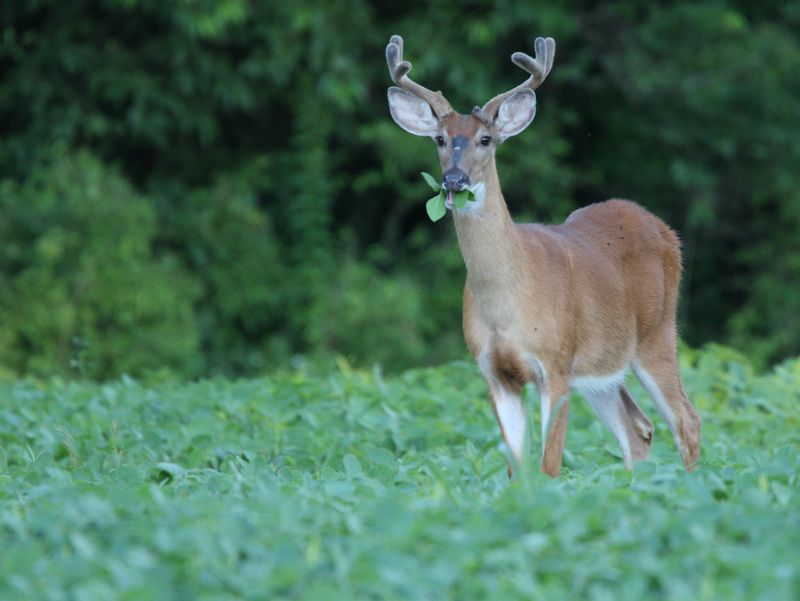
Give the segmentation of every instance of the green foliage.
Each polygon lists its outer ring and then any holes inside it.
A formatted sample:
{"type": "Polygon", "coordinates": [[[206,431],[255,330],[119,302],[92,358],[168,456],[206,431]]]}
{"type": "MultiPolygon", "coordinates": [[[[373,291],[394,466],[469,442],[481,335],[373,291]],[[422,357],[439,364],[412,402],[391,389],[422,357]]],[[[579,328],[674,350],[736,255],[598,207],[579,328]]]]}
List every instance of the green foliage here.
{"type": "Polygon", "coordinates": [[[48,599],[616,599],[710,599],[790,601],[800,588],[800,448],[798,415],[800,360],[790,360],[762,376],[734,352],[718,347],[682,355],[686,386],[704,420],[702,459],[696,472],[685,473],[664,422],[659,419],[650,461],[637,463],[632,474],[623,469],[616,443],[582,401],[573,402],[564,476],[553,481],[537,471],[535,454],[519,479],[508,482],[502,447],[483,384],[472,365],[457,363],[385,378],[379,372],[353,371],[343,361],[335,374],[323,375],[307,369],[255,380],[210,380],[191,384],[123,379],[104,385],[49,380],[2,384],[0,403],[0,597],[48,599]]]}
{"type": "MultiPolygon", "coordinates": [[[[323,300],[316,303],[307,321],[305,334],[313,348],[331,351],[340,350],[357,363],[373,363],[403,367],[437,359],[431,354],[442,348],[443,344],[425,344],[430,334],[425,317],[424,294],[421,284],[408,276],[386,277],[367,265],[353,260],[346,260],[339,264],[323,300]]],[[[449,348],[451,355],[455,349],[449,348]]]]}
{"type": "MultiPolygon", "coordinates": [[[[534,35],[549,34],[558,40],[556,66],[539,93],[538,114],[532,129],[497,149],[504,194],[517,219],[560,220],[577,207],[612,196],[631,197],[660,215],[681,233],[685,251],[681,331],[692,345],[715,339],[737,344],[760,365],[800,353],[800,236],[800,201],[795,174],[800,172],[800,153],[793,134],[800,129],[800,14],[795,3],[673,2],[647,8],[617,0],[599,5],[501,2],[394,5],[353,0],[337,2],[156,2],[152,0],[102,0],[95,3],[42,1],[9,3],[0,10],[0,114],[1,230],[37,221],[37,202],[19,202],[21,191],[54,187],[54,147],[66,163],[91,155],[98,171],[112,173],[122,194],[138,198],[148,247],[93,274],[91,295],[99,298],[138,279],[176,282],[139,286],[125,326],[118,326],[119,297],[102,337],[91,319],[71,317],[69,282],[50,284],[39,255],[26,245],[3,257],[2,320],[23,315],[33,322],[0,331],[0,365],[14,371],[60,372],[69,362],[71,339],[87,340],[95,366],[85,371],[98,377],[140,372],[158,362],[186,373],[248,374],[288,361],[294,355],[337,351],[364,363],[390,356],[393,367],[454,357],[464,347],[451,344],[463,279],[451,230],[429,226],[416,174],[435,167],[433,145],[401,130],[389,119],[384,91],[390,84],[382,51],[390,33],[402,33],[415,79],[443,93],[462,112],[519,82],[523,74],[507,60],[512,51],[530,49],[534,35]],[[414,332],[391,353],[396,337],[358,343],[355,333],[330,335],[342,323],[375,323],[373,287],[414,332]],[[339,288],[343,280],[362,289],[348,288],[345,303],[339,288]],[[159,341],[146,349],[137,336],[159,341]],[[345,316],[331,313],[335,307],[352,311],[345,316]]],[[[101,215],[119,202],[104,195],[96,206],[101,215]]],[[[88,245],[102,245],[102,235],[82,230],[88,245]]]]}
{"type": "Polygon", "coordinates": [[[285,344],[271,340],[270,334],[286,328],[285,320],[287,293],[283,286],[289,275],[289,269],[276,233],[268,214],[259,209],[257,190],[263,185],[261,173],[264,167],[261,161],[255,161],[253,165],[221,178],[212,185],[187,192],[181,190],[171,195],[161,232],[160,246],[181,249],[184,260],[202,292],[196,304],[197,319],[201,329],[200,345],[207,363],[204,367],[205,372],[241,373],[265,369],[271,362],[286,355],[285,344]]]}
{"type": "Polygon", "coordinates": [[[191,374],[198,368],[197,331],[192,305],[198,290],[173,255],[154,256],[152,246],[157,227],[153,207],[133,191],[127,181],[86,153],[64,154],[55,149],[53,159],[22,186],[6,181],[0,189],[0,334],[0,363],[20,372],[47,373],[55,369],[65,373],[72,369],[91,378],[167,367],[191,374]]]}
{"type": "Polygon", "coordinates": [[[437,192],[441,191],[442,186],[434,177],[429,174],[425,172],[421,172],[420,176],[421,175],[432,191],[437,192]]]}
{"type": "Polygon", "coordinates": [[[445,197],[445,193],[442,189],[438,194],[427,201],[426,206],[426,211],[431,221],[436,222],[446,215],[445,197]]]}

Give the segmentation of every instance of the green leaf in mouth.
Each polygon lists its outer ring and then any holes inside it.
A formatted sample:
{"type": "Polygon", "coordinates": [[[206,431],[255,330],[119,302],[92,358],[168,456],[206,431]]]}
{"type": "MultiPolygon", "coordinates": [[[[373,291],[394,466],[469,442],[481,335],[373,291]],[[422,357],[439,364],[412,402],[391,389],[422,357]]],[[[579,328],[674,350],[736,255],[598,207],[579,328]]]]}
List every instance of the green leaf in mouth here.
{"type": "Polygon", "coordinates": [[[440,183],[435,180],[431,175],[425,172],[421,172],[422,177],[424,178],[426,182],[431,188],[434,192],[438,192],[442,189],[440,183]]]}
{"type": "MultiPolygon", "coordinates": [[[[421,172],[421,175],[432,190],[438,193],[436,196],[428,200],[426,204],[426,208],[429,218],[435,222],[442,218],[446,213],[446,206],[445,201],[447,192],[435,178],[426,172],[421,172]]],[[[463,209],[468,201],[477,201],[473,190],[468,188],[458,192],[452,192],[453,202],[453,208],[463,209]]]]}
{"type": "Polygon", "coordinates": [[[463,190],[461,191],[453,193],[453,204],[455,208],[462,209],[466,206],[467,201],[469,197],[469,190],[463,190]]]}
{"type": "Polygon", "coordinates": [[[443,190],[441,190],[438,195],[428,200],[426,204],[426,209],[429,217],[434,223],[446,215],[445,198],[445,194],[443,190]]]}

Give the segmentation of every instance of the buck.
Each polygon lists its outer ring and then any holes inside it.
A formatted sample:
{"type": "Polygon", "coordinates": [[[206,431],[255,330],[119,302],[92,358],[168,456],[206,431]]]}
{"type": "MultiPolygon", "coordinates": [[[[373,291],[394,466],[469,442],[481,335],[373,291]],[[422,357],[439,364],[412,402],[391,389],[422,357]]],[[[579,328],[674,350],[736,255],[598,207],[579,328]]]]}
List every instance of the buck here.
{"type": "Polygon", "coordinates": [[[403,59],[403,39],[395,34],[385,50],[393,86],[387,92],[393,121],[411,134],[433,138],[437,147],[448,208],[452,210],[456,234],[467,272],[463,298],[463,329],[467,345],[485,379],[499,427],[512,456],[509,468],[524,461],[527,416],[522,398],[524,385],[533,382],[540,391],[542,435],[542,470],[553,477],[560,474],[567,427],[570,390],[579,392],[619,442],[626,468],[648,456],[654,427],[625,388],[625,376],[631,369],[646,389],[672,433],[686,468],[692,470],[699,455],[700,418],[684,392],[677,361],[676,310],[681,271],[679,238],[664,222],[634,202],[613,199],[576,210],[561,225],[517,224],[512,221],[501,190],[494,154],[498,145],[527,128],[536,113],[536,90],[550,72],[556,50],[553,38],[535,39],[535,59],[522,52],[513,53],[511,60],[529,74],[528,80],[465,114],[456,113],[441,92],[434,92],[410,80],[411,63],[403,59]],[[459,209],[453,202],[453,193],[471,188],[476,200],[459,209]]]}

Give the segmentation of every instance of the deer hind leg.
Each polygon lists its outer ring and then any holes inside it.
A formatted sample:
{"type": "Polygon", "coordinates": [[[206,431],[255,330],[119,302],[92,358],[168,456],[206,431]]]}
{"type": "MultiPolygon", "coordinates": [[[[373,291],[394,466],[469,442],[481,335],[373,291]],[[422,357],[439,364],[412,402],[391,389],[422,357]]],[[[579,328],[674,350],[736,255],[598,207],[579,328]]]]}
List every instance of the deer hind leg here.
{"type": "Polygon", "coordinates": [[[556,477],[560,475],[568,422],[569,400],[567,396],[569,392],[569,387],[566,381],[551,381],[541,388],[540,394],[542,429],[542,442],[543,446],[541,470],[552,477],[556,477]],[[556,415],[552,415],[562,398],[563,400],[556,415]]]}
{"type": "Polygon", "coordinates": [[[582,391],[583,395],[595,413],[609,429],[619,442],[626,468],[632,469],[633,461],[647,459],[649,452],[653,430],[653,424],[641,410],[623,385],[610,387],[604,390],[582,391]]]}
{"type": "Polygon", "coordinates": [[[635,461],[642,460],[646,460],[648,457],[654,429],[653,423],[643,412],[631,396],[624,386],[620,388],[619,394],[626,413],[626,421],[630,434],[632,459],[635,461]]]}
{"type": "MultiPolygon", "coordinates": [[[[502,435],[511,454],[513,461],[518,465],[522,463],[525,444],[525,439],[527,423],[527,417],[522,400],[522,390],[508,387],[498,384],[490,384],[490,394],[494,410],[502,435]]],[[[513,466],[511,461],[508,468],[508,476],[512,476],[513,466]]]]}
{"type": "Polygon", "coordinates": [[[654,337],[643,342],[638,351],[638,361],[634,363],[634,372],[651,397],[657,409],[670,428],[687,470],[693,470],[699,456],[701,419],[685,393],[680,376],[674,328],[654,337]]]}

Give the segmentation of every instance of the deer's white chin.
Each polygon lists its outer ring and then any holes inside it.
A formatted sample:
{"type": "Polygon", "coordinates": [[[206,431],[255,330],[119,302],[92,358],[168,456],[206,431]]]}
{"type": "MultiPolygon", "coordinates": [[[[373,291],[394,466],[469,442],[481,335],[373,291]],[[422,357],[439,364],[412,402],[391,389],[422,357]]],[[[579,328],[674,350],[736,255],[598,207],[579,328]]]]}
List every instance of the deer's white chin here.
{"type": "Polygon", "coordinates": [[[446,200],[445,201],[445,205],[447,209],[452,210],[453,208],[453,193],[451,190],[447,190],[446,200]]]}

